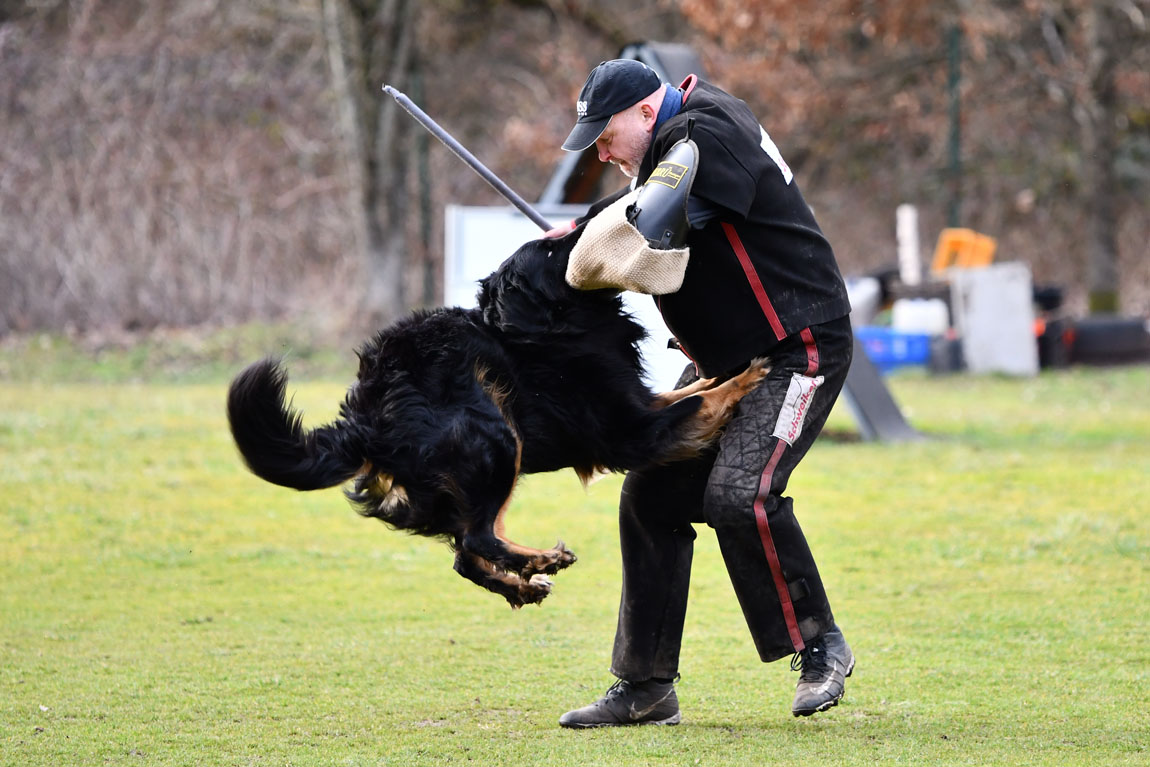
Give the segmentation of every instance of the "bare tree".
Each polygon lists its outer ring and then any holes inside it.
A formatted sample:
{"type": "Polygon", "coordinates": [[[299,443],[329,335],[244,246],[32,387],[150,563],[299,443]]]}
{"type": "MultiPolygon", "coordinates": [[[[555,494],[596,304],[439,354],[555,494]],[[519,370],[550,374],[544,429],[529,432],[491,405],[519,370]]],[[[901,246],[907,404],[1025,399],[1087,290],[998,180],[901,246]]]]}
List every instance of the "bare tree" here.
{"type": "Polygon", "coordinates": [[[1044,58],[1034,69],[1046,78],[1046,84],[1066,102],[1077,129],[1080,152],[1081,199],[1087,220],[1081,247],[1085,263],[1089,311],[1111,313],[1118,311],[1120,279],[1118,234],[1121,190],[1117,175],[1116,162],[1119,144],[1118,125],[1126,120],[1124,104],[1117,85],[1123,67],[1133,72],[1145,64],[1145,47],[1149,41],[1146,14],[1150,9],[1146,0],[1048,0],[1040,5],[1042,34],[1045,45],[1044,58]]]}
{"type": "Polygon", "coordinates": [[[924,233],[943,226],[948,132],[945,29],[957,22],[963,31],[963,223],[999,237],[1001,254],[1030,262],[1038,279],[1069,285],[1068,304],[1082,312],[1088,291],[1118,290],[1125,311],[1150,311],[1150,225],[1144,204],[1150,183],[1150,75],[1149,0],[943,0],[826,0],[816,15],[789,0],[675,0],[623,5],[609,0],[123,0],[0,0],[0,334],[48,328],[133,329],[271,319],[336,330],[370,327],[437,298],[419,287],[435,279],[444,204],[500,204],[496,194],[432,140],[422,155],[411,146],[421,131],[379,89],[386,82],[406,91],[525,197],[542,189],[560,156],[572,104],[590,66],[617,53],[620,40],[692,41],[704,58],[707,76],[750,102],[796,166],[847,271],[883,264],[895,248],[889,212],[901,200],[921,203],[924,233]]]}
{"type": "Polygon", "coordinates": [[[1117,234],[1118,226],[1115,160],[1118,101],[1115,86],[1116,45],[1117,41],[1115,11],[1110,2],[1092,2],[1083,11],[1085,73],[1075,116],[1080,128],[1083,160],[1083,175],[1088,213],[1088,229],[1085,243],[1089,308],[1092,313],[1117,313],[1119,279],[1117,234]]]}
{"type": "Polygon", "coordinates": [[[396,106],[381,93],[384,82],[403,88],[411,63],[417,0],[323,0],[323,19],[333,80],[336,90],[349,167],[354,183],[352,213],[358,229],[357,240],[363,253],[362,302],[364,320],[374,325],[389,322],[406,310],[404,283],[406,245],[405,228],[407,208],[406,181],[410,164],[404,144],[409,127],[397,119],[396,106]]]}

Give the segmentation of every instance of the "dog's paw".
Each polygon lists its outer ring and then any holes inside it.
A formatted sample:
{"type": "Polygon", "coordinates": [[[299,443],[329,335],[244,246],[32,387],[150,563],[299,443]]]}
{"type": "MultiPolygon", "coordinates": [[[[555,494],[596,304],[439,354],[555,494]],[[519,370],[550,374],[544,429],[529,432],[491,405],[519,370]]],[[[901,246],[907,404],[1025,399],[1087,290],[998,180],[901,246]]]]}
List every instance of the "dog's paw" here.
{"type": "Polygon", "coordinates": [[[521,577],[529,579],[539,574],[553,574],[577,562],[577,556],[560,540],[552,549],[545,551],[534,557],[520,573],[521,577]]]}
{"type": "Polygon", "coordinates": [[[521,599],[523,604],[539,604],[550,594],[554,583],[545,575],[541,574],[535,574],[521,585],[519,590],[521,599]]]}
{"type": "Polygon", "coordinates": [[[556,569],[564,569],[575,563],[578,558],[565,544],[562,540],[558,540],[553,550],[557,556],[557,565],[556,569]]]}
{"type": "Polygon", "coordinates": [[[536,574],[521,582],[515,592],[504,595],[513,610],[517,610],[528,604],[540,604],[551,592],[554,583],[546,575],[536,574]]]}
{"type": "Polygon", "coordinates": [[[738,376],[741,386],[748,388],[752,388],[758,384],[771,370],[771,362],[769,358],[761,357],[752,360],[745,371],[738,376]]]}

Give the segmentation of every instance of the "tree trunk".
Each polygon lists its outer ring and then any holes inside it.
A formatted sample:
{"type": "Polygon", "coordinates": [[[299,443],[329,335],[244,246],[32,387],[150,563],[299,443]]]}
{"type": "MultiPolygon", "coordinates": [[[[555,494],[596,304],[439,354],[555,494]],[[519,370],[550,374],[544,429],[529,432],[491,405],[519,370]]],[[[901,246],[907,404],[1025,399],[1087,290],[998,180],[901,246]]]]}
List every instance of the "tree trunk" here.
{"type": "Polygon", "coordinates": [[[403,90],[412,53],[413,23],[417,0],[323,0],[324,23],[334,86],[340,103],[340,120],[345,139],[349,166],[356,188],[354,212],[363,258],[361,319],[373,327],[387,323],[406,312],[405,288],[408,155],[405,144],[410,128],[397,119],[398,106],[381,92],[385,82],[403,90]]]}
{"type": "Polygon", "coordinates": [[[1081,131],[1083,158],[1083,173],[1088,216],[1086,255],[1090,313],[1115,313],[1118,309],[1118,268],[1116,178],[1115,168],[1117,95],[1115,86],[1116,44],[1114,11],[1106,1],[1092,3],[1085,13],[1087,50],[1086,92],[1078,118],[1081,131]]]}

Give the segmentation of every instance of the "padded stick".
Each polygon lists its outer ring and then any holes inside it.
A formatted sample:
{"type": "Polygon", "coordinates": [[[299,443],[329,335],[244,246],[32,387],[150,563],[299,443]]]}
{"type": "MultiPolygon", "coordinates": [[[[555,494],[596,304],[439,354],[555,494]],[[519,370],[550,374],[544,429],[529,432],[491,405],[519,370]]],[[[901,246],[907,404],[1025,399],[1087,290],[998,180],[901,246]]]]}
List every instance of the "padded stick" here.
{"type": "Polygon", "coordinates": [[[407,96],[391,86],[384,84],[383,91],[391,96],[411,115],[455,154],[475,171],[500,194],[543,230],[548,231],[554,227],[535,209],[509,187],[452,136],[442,128],[407,96]]]}

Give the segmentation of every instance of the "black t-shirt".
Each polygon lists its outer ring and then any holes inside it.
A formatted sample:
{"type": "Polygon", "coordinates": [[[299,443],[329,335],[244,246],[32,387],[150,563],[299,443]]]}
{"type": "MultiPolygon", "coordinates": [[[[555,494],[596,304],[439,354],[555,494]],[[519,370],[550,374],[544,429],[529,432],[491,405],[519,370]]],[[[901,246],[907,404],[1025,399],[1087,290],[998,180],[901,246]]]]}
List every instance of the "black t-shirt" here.
{"type": "Polygon", "coordinates": [[[694,120],[691,136],[700,149],[699,165],[691,193],[722,209],[719,216],[690,231],[686,242],[692,251],[681,290],[655,299],[667,324],[705,377],[733,372],[755,356],[766,354],[777,342],[806,328],[845,316],[851,312],[846,289],[831,248],[774,143],[744,102],[693,76],[682,84],[685,96],[681,111],[660,125],[636,177],[641,185],[673,144],[686,136],[688,120],[694,120]]]}

